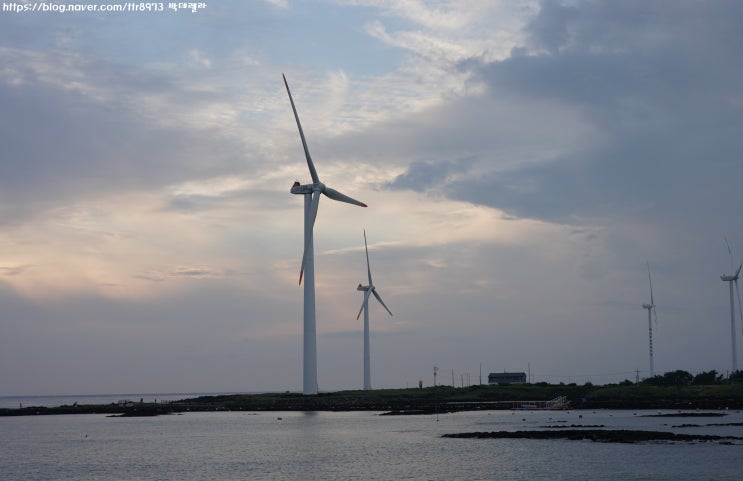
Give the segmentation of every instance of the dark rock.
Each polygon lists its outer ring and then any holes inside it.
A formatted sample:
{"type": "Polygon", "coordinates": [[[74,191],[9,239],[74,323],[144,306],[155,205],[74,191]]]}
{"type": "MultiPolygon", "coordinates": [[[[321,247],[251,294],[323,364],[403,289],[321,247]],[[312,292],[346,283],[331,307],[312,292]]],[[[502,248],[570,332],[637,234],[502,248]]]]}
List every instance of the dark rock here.
{"type": "Polygon", "coordinates": [[[658,441],[679,442],[723,442],[735,444],[743,442],[743,437],[704,435],[678,434],[669,432],[630,430],[560,430],[558,431],[512,431],[480,432],[445,434],[441,437],[453,438],[500,439],[549,439],[572,440],[588,440],[596,442],[617,443],[637,443],[658,441]]]}

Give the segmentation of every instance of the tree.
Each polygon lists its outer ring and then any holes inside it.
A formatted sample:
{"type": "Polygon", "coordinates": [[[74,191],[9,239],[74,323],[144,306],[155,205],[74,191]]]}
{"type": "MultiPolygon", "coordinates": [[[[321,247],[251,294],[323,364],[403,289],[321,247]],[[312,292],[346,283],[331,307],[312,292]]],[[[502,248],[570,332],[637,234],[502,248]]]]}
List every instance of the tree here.
{"type": "Polygon", "coordinates": [[[718,374],[716,370],[712,370],[707,372],[702,372],[696,375],[693,379],[692,384],[697,385],[710,385],[719,384],[723,380],[723,376],[720,374],[718,374]]]}
{"type": "Polygon", "coordinates": [[[687,385],[691,384],[694,378],[689,372],[681,370],[674,371],[668,372],[662,375],[656,375],[650,378],[644,379],[641,383],[645,384],[663,386],[674,386],[687,385]]]}
{"type": "Polygon", "coordinates": [[[665,385],[687,385],[691,384],[693,380],[693,376],[689,372],[681,370],[675,370],[677,371],[668,372],[664,374],[664,381],[665,385]]]}
{"type": "Polygon", "coordinates": [[[647,378],[642,381],[642,384],[653,385],[664,385],[664,377],[660,375],[655,375],[655,376],[647,378]]]}

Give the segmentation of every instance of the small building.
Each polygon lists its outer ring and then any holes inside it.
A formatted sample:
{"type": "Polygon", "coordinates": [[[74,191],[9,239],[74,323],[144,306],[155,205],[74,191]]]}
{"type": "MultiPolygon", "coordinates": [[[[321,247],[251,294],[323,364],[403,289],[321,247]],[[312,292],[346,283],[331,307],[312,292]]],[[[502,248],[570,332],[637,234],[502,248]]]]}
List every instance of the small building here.
{"type": "Polygon", "coordinates": [[[525,372],[515,372],[511,373],[507,372],[501,373],[488,373],[488,385],[500,385],[521,384],[525,384],[527,379],[525,372]]]}

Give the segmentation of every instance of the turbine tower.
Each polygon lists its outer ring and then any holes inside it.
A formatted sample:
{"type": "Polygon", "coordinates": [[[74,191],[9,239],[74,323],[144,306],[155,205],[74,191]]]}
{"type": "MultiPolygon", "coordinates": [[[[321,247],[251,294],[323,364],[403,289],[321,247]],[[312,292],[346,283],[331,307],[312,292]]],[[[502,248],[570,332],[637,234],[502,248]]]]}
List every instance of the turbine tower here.
{"type": "MultiPolygon", "coordinates": [[[[738,291],[738,297],[739,309],[741,308],[740,303],[740,295],[738,289],[738,284],[737,284],[743,263],[740,264],[734,275],[722,275],[721,280],[729,283],[730,301],[731,336],[732,340],[732,372],[738,371],[737,364],[736,334],[735,327],[735,308],[733,282],[735,285],[735,290],[738,291]]],[[[743,317],[743,313],[741,313],[742,319],[743,317]]]]}
{"type": "Polygon", "coordinates": [[[327,186],[321,182],[311,158],[307,144],[285,75],[282,75],[299,132],[307,163],[312,180],[311,184],[300,185],[297,180],[290,189],[291,194],[304,195],[304,247],[299,279],[300,286],[304,275],[303,338],[303,394],[308,395],[318,394],[317,374],[316,320],[315,301],[313,229],[316,218],[321,194],[333,200],[349,203],[363,207],[368,207],[363,203],[351,198],[327,186]]]}
{"type": "Polygon", "coordinates": [[[370,268],[366,235],[364,229],[364,234],[366,257],[368,277],[368,286],[359,285],[356,290],[364,292],[364,299],[357,317],[358,321],[362,311],[364,312],[364,390],[371,390],[370,369],[370,346],[369,323],[369,310],[368,299],[372,293],[391,316],[392,314],[382,300],[373,283],[370,268]]]}
{"type": "Polygon", "coordinates": [[[654,377],[653,343],[652,336],[652,316],[654,313],[657,323],[657,314],[655,310],[652,287],[652,281],[650,273],[649,263],[647,263],[650,288],[650,303],[641,305],[643,308],[648,310],[649,343],[649,359],[650,377],[654,377]]]}

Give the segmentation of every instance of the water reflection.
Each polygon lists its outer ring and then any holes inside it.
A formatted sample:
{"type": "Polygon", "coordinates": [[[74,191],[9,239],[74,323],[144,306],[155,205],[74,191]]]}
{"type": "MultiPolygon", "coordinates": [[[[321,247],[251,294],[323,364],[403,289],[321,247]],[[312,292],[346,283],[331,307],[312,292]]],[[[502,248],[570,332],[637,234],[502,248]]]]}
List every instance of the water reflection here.
{"type": "MultiPolygon", "coordinates": [[[[641,417],[651,412],[599,411],[531,412],[490,411],[446,414],[426,416],[380,416],[370,412],[199,413],[151,418],[110,418],[100,415],[50,416],[0,418],[0,461],[5,479],[93,479],[103,481],[125,479],[178,479],[186,481],[209,479],[467,479],[666,479],[677,481],[704,479],[738,480],[743,446],[723,446],[716,444],[659,444],[626,445],[571,441],[442,439],[441,434],[454,432],[537,429],[550,425],[603,425],[612,429],[638,429],[743,436],[743,426],[711,426],[721,423],[720,418],[696,420],[697,427],[681,428],[673,426],[689,423],[689,419],[655,418],[641,417]]],[[[725,423],[743,422],[742,413],[732,412],[723,418],[725,423]]]]}

